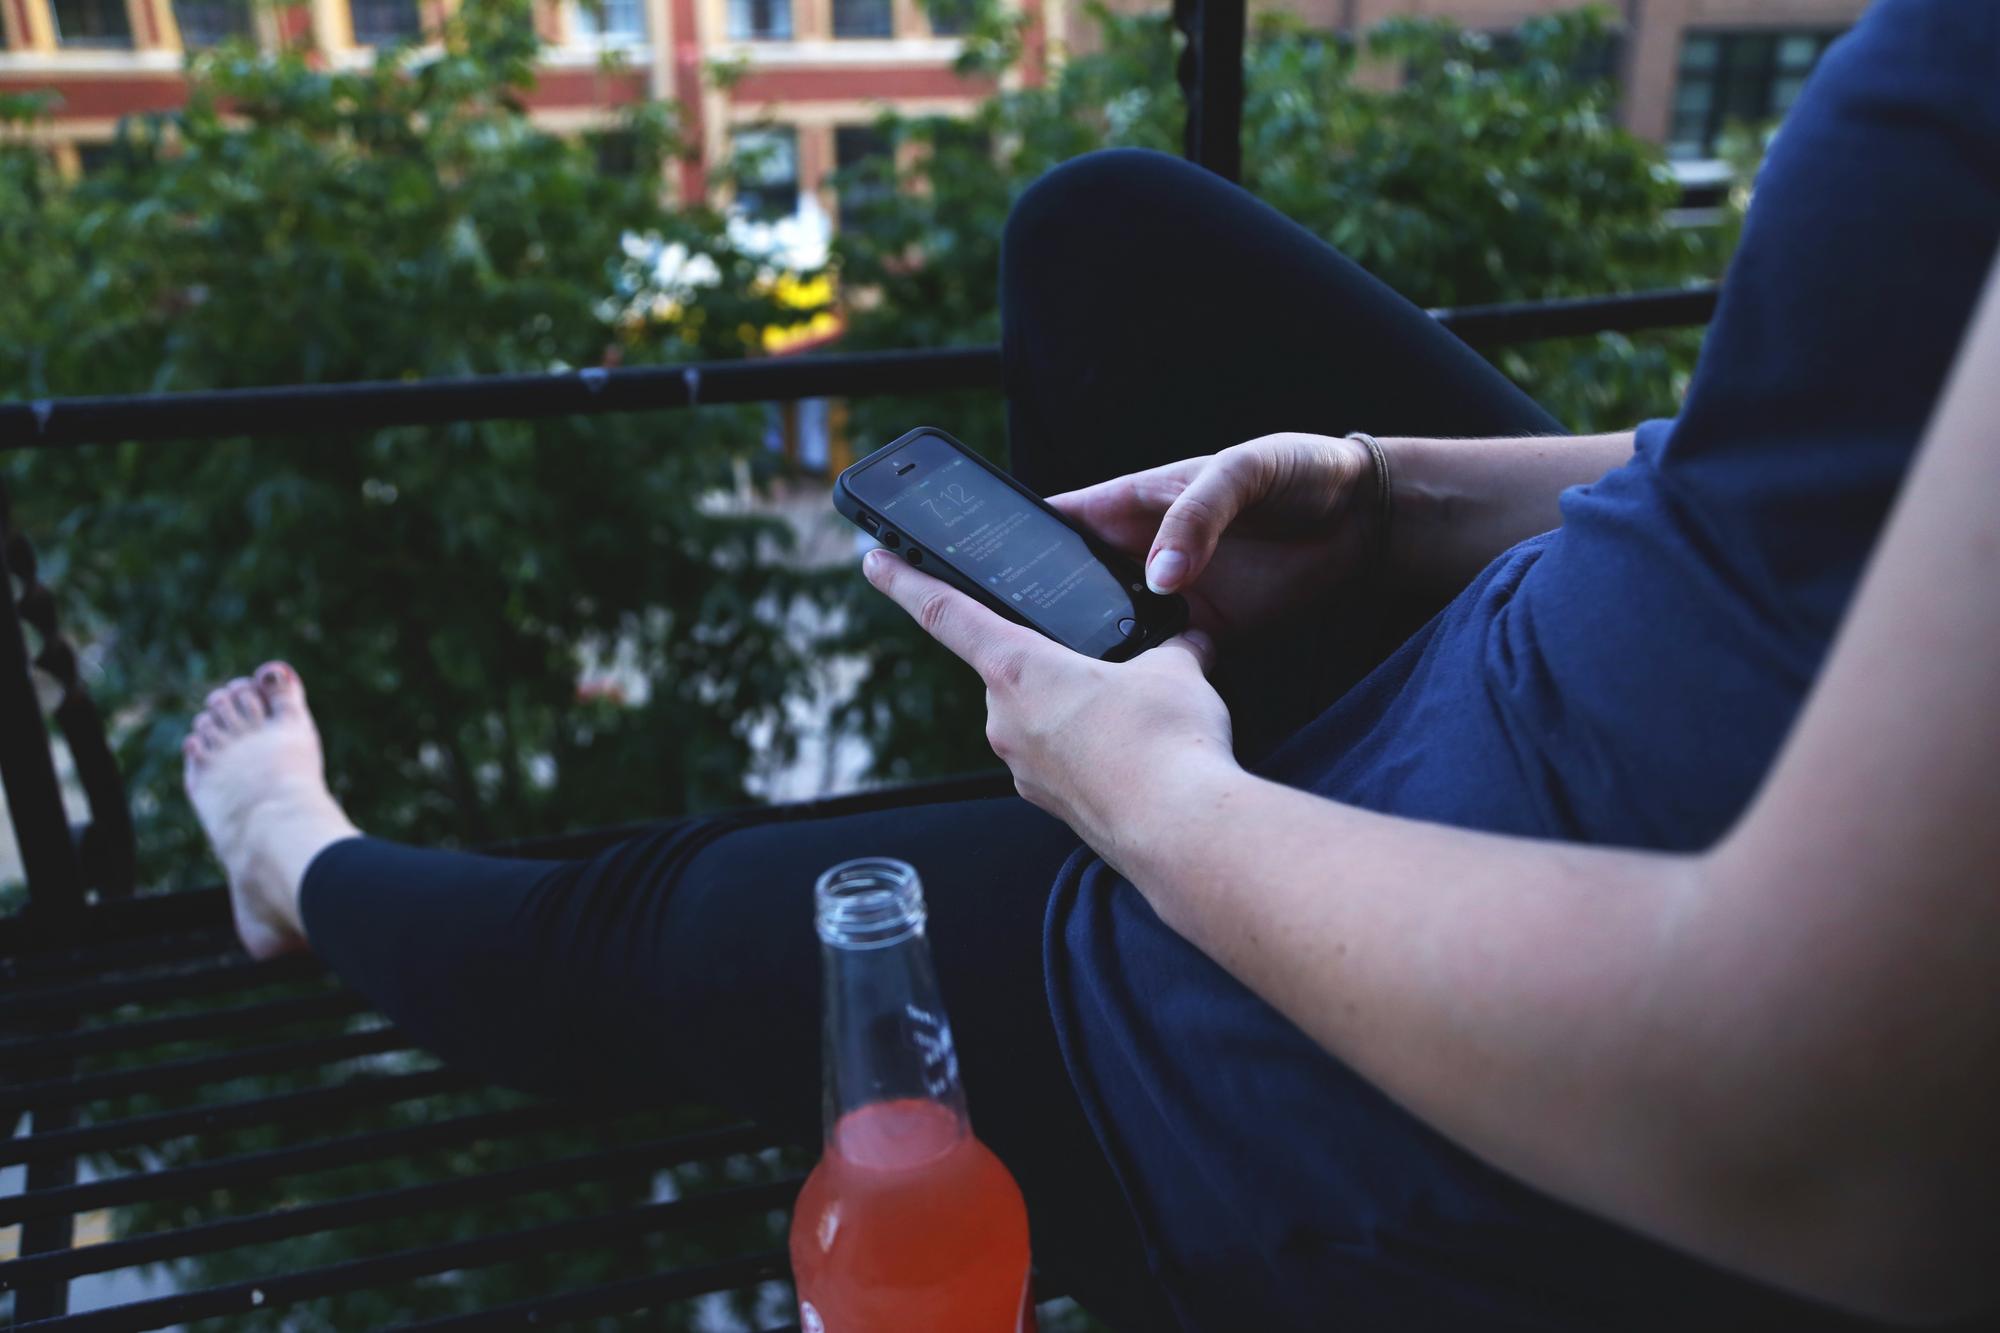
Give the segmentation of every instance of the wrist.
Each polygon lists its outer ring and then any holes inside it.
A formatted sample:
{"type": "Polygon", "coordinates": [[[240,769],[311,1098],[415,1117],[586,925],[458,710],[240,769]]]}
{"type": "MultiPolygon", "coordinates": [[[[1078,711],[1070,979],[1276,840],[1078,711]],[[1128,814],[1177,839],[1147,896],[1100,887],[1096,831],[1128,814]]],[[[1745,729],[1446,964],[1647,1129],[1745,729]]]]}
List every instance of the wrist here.
{"type": "Polygon", "coordinates": [[[1437,527],[1463,519],[1471,497],[1455,487],[1451,474],[1449,451],[1439,451],[1436,441],[1412,437],[1389,437],[1378,440],[1391,478],[1387,501],[1386,526],[1381,548],[1386,575],[1406,587],[1422,590],[1430,588],[1433,574],[1424,557],[1448,543],[1437,527]]]}
{"type": "Polygon", "coordinates": [[[1211,828],[1215,812],[1228,804],[1233,788],[1249,778],[1225,744],[1205,740],[1176,746],[1171,753],[1135,766],[1132,780],[1119,783],[1111,792],[1101,837],[1086,840],[1126,877],[1143,886],[1160,881],[1162,869],[1186,863],[1196,847],[1209,836],[1200,830],[1211,828]]]}
{"type": "Polygon", "coordinates": [[[1366,456],[1364,480],[1353,489],[1362,533],[1363,570],[1366,578],[1379,587],[1389,582],[1393,574],[1393,551],[1395,507],[1395,472],[1387,443],[1366,432],[1350,432],[1345,439],[1361,447],[1366,456]]]}

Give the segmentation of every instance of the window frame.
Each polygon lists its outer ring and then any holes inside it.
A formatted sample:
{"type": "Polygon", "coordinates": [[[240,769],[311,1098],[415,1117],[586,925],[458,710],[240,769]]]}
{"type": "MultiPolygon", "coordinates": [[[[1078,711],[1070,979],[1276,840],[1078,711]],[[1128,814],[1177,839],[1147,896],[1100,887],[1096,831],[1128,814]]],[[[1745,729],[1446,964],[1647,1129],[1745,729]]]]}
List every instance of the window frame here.
{"type": "MultiPolygon", "coordinates": [[[[895,173],[895,141],[883,134],[877,121],[839,123],[832,126],[830,150],[834,171],[836,175],[872,158],[881,158],[889,174],[882,190],[883,195],[893,194],[896,188],[895,173]],[[879,142],[880,152],[865,152],[849,161],[843,161],[841,147],[842,136],[869,135],[879,142]]],[[[851,210],[864,206],[873,197],[864,192],[861,196],[850,198],[849,193],[836,185],[834,216],[837,230],[846,230],[855,225],[851,210]]]]}
{"type": "MultiPolygon", "coordinates": [[[[733,206],[752,222],[773,223],[798,215],[805,203],[800,126],[779,122],[735,125],[729,131],[730,163],[735,182],[733,206]],[[790,208],[778,212],[762,206],[754,208],[746,206],[746,187],[737,160],[742,151],[742,141],[747,136],[788,138],[790,142],[790,208]]],[[[759,198],[778,187],[778,181],[760,181],[748,183],[747,194],[759,198]]]]}
{"type": "Polygon", "coordinates": [[[257,42],[259,35],[254,0],[167,0],[184,50],[209,50],[237,38],[247,38],[257,42]],[[206,35],[200,41],[191,36],[191,27],[183,13],[188,8],[209,11],[234,11],[242,16],[241,28],[223,31],[220,36],[206,35]]]}
{"type": "Polygon", "coordinates": [[[598,22],[594,7],[585,0],[570,0],[566,29],[571,43],[598,48],[629,48],[646,46],[650,39],[650,17],[646,0],[600,0],[607,18],[615,6],[628,6],[637,21],[635,29],[604,29],[591,26],[598,22]]]}
{"type": "Polygon", "coordinates": [[[1832,44],[1849,29],[1827,25],[1783,25],[1719,26],[1691,25],[1681,32],[1668,104],[1668,123],[1663,147],[1672,161],[1709,161],[1715,159],[1720,139],[1732,124],[1763,124],[1784,117],[1792,105],[1775,106],[1775,89],[1786,78],[1796,78],[1802,87],[1832,44]],[[1762,110],[1747,116],[1742,109],[1744,99],[1737,95],[1736,81],[1743,76],[1743,68],[1733,51],[1754,42],[1766,43],[1766,54],[1748,77],[1762,110]],[[1787,39],[1810,38],[1817,48],[1803,69],[1788,69],[1780,59],[1787,39]],[[1715,43],[1715,59],[1706,69],[1691,71],[1688,62],[1689,47],[1700,40],[1715,43]],[[1683,108],[1682,101],[1693,72],[1708,91],[1707,102],[1698,112],[1683,108]],[[1699,134],[1683,138],[1683,124],[1697,113],[1702,118],[1699,134]]]}
{"type": "Polygon", "coordinates": [[[896,6],[893,0],[830,0],[829,29],[831,37],[837,41],[891,40],[897,36],[896,6]],[[865,30],[851,30],[843,31],[842,16],[844,6],[850,15],[858,8],[864,7],[870,15],[879,10],[883,25],[879,31],[872,26],[865,30]]]}
{"type": "Polygon", "coordinates": [[[738,24],[739,17],[754,17],[754,10],[760,0],[725,0],[723,17],[726,39],[733,42],[774,42],[794,40],[796,31],[796,17],[793,0],[761,0],[775,14],[782,14],[782,24],[774,24],[771,31],[759,33],[748,23],[738,24]]]}
{"type": "Polygon", "coordinates": [[[125,0],[96,0],[102,9],[120,16],[123,24],[122,35],[64,37],[61,13],[64,0],[47,0],[47,15],[56,50],[81,51],[134,51],[138,46],[131,8],[125,0]]]}
{"type": "Polygon", "coordinates": [[[425,34],[421,0],[348,0],[349,29],[353,45],[359,48],[384,48],[422,40],[425,34]],[[398,29],[387,34],[364,34],[358,17],[365,10],[372,13],[385,12],[393,5],[406,4],[413,23],[407,32],[398,29]]]}

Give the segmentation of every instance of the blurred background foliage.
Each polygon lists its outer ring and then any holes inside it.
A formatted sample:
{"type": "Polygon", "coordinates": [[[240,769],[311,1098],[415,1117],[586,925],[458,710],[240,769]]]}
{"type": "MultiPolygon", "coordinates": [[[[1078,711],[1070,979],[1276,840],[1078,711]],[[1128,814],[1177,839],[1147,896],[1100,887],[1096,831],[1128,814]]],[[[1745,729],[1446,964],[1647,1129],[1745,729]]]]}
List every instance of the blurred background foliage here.
{"type": "MultiPolygon", "coordinates": [[[[1422,306],[1435,307],[1623,292],[1709,281],[1721,274],[1734,240],[1734,226],[1684,227],[1670,218],[1680,194],[1659,150],[1618,125],[1605,14],[1588,8],[1531,20],[1503,38],[1428,20],[1394,19],[1359,38],[1308,29],[1281,13],[1258,17],[1246,45],[1243,184],[1422,306]]],[[[1175,33],[1166,15],[1121,15],[1097,8],[1098,49],[1069,60],[1055,84],[1003,92],[969,119],[886,117],[880,126],[910,164],[886,190],[881,162],[861,165],[851,178],[869,187],[856,225],[834,238],[842,286],[880,296],[849,314],[849,346],[882,347],[988,344],[1000,336],[995,283],[1004,221],[1013,200],[1048,167],[1099,146],[1178,150],[1182,123],[1175,33]]],[[[976,680],[878,598],[857,598],[842,647],[872,664],[840,718],[874,744],[878,771],[902,778],[990,764],[977,724],[983,697],[976,680]]],[[[1617,430],[1675,410],[1700,348],[1698,330],[1566,339],[1498,352],[1496,363],[1575,430],[1617,430]]],[[[995,397],[956,394],[855,403],[857,448],[888,441],[917,422],[939,424],[997,458],[1004,457],[1004,407],[995,397]]],[[[985,15],[964,64],[988,70],[1017,57],[1020,31],[1004,14],[985,15]]],[[[1202,329],[1196,311],[1175,336],[1254,337],[1256,330],[1202,329]]],[[[1187,441],[1190,456],[1234,442],[1187,441]]],[[[1300,429],[1340,429],[1343,423],[1301,423],[1300,429]]]]}
{"type": "MultiPolygon", "coordinates": [[[[750,724],[778,717],[778,702],[811,668],[783,620],[812,581],[781,558],[790,529],[727,502],[762,430],[753,409],[548,420],[7,455],[5,471],[74,634],[94,647],[94,691],[121,723],[120,751],[140,811],[142,885],[161,888],[213,877],[179,793],[179,737],[208,687],[280,654],[297,663],[327,718],[330,767],[362,825],[411,840],[474,842],[742,801],[750,724]],[[579,694],[617,657],[644,686],[579,694]]],[[[680,142],[667,110],[649,105],[629,120],[640,166],[627,174],[600,172],[592,146],[531,127],[521,108],[536,44],[524,0],[462,6],[435,58],[387,57],[371,67],[327,72],[294,51],[272,58],[234,47],[198,58],[186,113],[126,124],[111,168],[65,185],[36,154],[0,152],[0,262],[27,281],[0,285],[0,391],[24,397],[486,374],[744,355],[747,330],[774,317],[766,268],[729,242],[720,212],[668,207],[657,182],[680,142]],[[712,264],[717,281],[676,290],[655,261],[665,249],[712,264]]]]}
{"type": "MultiPolygon", "coordinates": [[[[755,768],[784,760],[801,738],[795,699],[822,688],[830,660],[864,667],[832,722],[868,745],[877,777],[911,778],[988,766],[977,681],[852,575],[799,560],[793,531],[758,495],[781,475],[755,408],[0,454],[3,475],[110,716],[139,819],[143,890],[213,881],[179,788],[181,730],[211,685],[277,655],[300,666],[323,719],[337,792],[364,828],[417,842],[467,844],[744,802],[755,768]]],[[[594,145],[534,128],[524,114],[536,43],[525,0],[461,5],[436,51],[399,50],[353,70],[231,46],[197,57],[186,111],[127,124],[108,168],[65,182],[14,133],[43,109],[21,98],[0,107],[0,394],[17,398],[640,365],[757,354],[757,329],[799,317],[775,300],[773,265],[740,243],[717,208],[669,203],[659,182],[684,147],[668,107],[642,106],[628,120],[637,170],[602,171],[594,145]]],[[[1505,39],[1404,20],[1352,39],[1264,17],[1247,44],[1245,185],[1418,301],[1433,306],[1623,291],[1708,280],[1723,270],[1734,229],[1674,226],[1676,191],[1659,153],[1616,126],[1600,14],[1537,19],[1505,39]]],[[[968,119],[885,118],[894,156],[866,161],[836,183],[856,201],[832,254],[851,350],[984,344],[998,339],[998,248],[1009,205],[1047,167],[1100,146],[1178,147],[1177,42],[1164,16],[1095,14],[1100,38],[1046,86],[998,91],[968,119]]],[[[1673,410],[1694,362],[1696,333],[1576,339],[1501,353],[1497,362],[1576,429],[1614,429],[1673,410]]],[[[509,1267],[256,1317],[235,1327],[341,1329],[523,1296],[597,1277],[593,1260],[509,1267]]],[[[926,421],[1002,457],[1003,405],[991,394],[854,401],[847,419],[857,453],[926,421]]],[[[377,1163],[208,1201],[220,1214],[399,1185],[466,1162],[377,1163]]],[[[322,1237],[187,1261],[180,1278],[203,1284],[342,1258],[353,1237],[322,1237]]],[[[992,74],[1021,57],[1022,29],[996,7],[972,12],[964,66],[992,74]]],[[[264,1145],[250,1132],[170,1143],[106,1169],[153,1169],[264,1145]]],[[[439,1241],[463,1221],[413,1216],[368,1248],[439,1241]]],[[[489,1150],[548,1158],[604,1140],[557,1134],[489,1150]]],[[[192,1217],[178,1200],[120,1217],[136,1231],[192,1217]]],[[[699,1257],[634,1243],[622,1267],[699,1257]]],[[[382,1126],[445,1113],[437,1103],[380,1112],[382,1126]]],[[[452,1103],[454,1112],[507,1102],[498,1092],[452,1103]]],[[[638,1201],[627,1181],[594,1204],[638,1201]]],[[[235,1091],[282,1091],[275,1075],[235,1091]]]]}
{"type": "MultiPolygon", "coordinates": [[[[785,701],[812,689],[830,652],[858,656],[869,669],[834,721],[868,744],[878,776],[908,778],[988,766],[971,679],[852,578],[790,560],[791,527],[759,512],[753,491],[774,472],[758,411],[704,411],[14,454],[0,460],[117,726],[142,828],[141,883],[172,888],[210,874],[179,795],[178,735],[208,687],[277,654],[300,666],[330,727],[329,765],[357,821],[388,836],[466,844],[743,801],[754,764],[781,763],[799,738],[785,701]]],[[[111,167],[71,184],[16,139],[0,149],[0,255],[20,280],[0,288],[0,392],[26,397],[531,371],[755,354],[757,328],[797,318],[774,299],[772,265],[734,238],[717,208],[669,204],[658,181],[682,146],[668,107],[642,105],[628,119],[637,170],[602,172],[592,144],[533,127],[523,111],[537,44],[525,0],[461,6],[439,51],[329,72],[296,49],[273,57],[234,45],[197,57],[188,109],[125,125],[111,167]]],[[[1506,38],[1402,19],[1353,39],[1264,15],[1247,45],[1245,185],[1422,304],[1437,306],[1630,290],[1703,280],[1721,272],[1729,232],[1672,225],[1676,188],[1658,152],[1616,125],[1603,15],[1583,10],[1531,21],[1506,38]]],[[[998,337],[997,252],[1010,203],[1050,165],[1102,146],[1176,147],[1182,117],[1168,20],[1095,11],[1100,38],[1047,85],[997,92],[969,118],[886,118],[880,127],[896,150],[836,179],[856,199],[832,257],[852,349],[980,344],[998,337]]],[[[1498,363],[1577,429],[1615,428],[1672,410],[1693,363],[1697,333],[1581,338],[1503,352],[1498,363]]],[[[1004,414],[993,394],[857,400],[848,419],[857,451],[927,420],[1000,456],[1004,414]]],[[[988,6],[975,11],[963,65],[990,74],[1021,55],[1020,19],[988,6]]]]}

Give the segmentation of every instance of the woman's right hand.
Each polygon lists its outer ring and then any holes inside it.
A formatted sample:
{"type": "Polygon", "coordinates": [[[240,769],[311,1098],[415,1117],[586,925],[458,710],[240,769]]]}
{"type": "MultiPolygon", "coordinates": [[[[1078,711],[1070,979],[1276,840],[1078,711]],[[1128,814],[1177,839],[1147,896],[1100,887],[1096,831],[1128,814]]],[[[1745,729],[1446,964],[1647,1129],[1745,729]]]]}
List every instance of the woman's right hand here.
{"type": "Polygon", "coordinates": [[[1219,639],[1258,628],[1326,597],[1337,586],[1364,570],[1374,546],[1374,461],[1367,447],[1355,439],[1283,432],[1261,437],[1206,456],[1188,459],[1048,498],[1050,504],[1145,564],[1147,583],[1159,592],[1179,592],[1189,603],[1193,624],[1219,639]]]}

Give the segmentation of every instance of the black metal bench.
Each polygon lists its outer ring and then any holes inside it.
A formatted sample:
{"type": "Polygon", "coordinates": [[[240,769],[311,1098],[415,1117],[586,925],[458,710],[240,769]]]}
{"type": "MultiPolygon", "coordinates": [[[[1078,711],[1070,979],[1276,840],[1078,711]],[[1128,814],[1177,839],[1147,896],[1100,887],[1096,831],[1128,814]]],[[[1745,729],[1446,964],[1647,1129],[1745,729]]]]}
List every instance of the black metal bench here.
{"type": "MultiPolygon", "coordinates": [[[[754,1307],[757,1287],[784,1279],[784,1217],[806,1162],[780,1154],[758,1129],[686,1107],[639,1117],[502,1095],[430,1060],[307,959],[252,964],[237,951],[221,889],[150,897],[132,893],[132,827],[116,765],[26,538],[9,530],[0,491],[0,540],[19,593],[0,598],[0,765],[32,898],[0,926],[0,1108],[26,1131],[1,1144],[0,1225],[21,1225],[19,1258],[0,1262],[0,1291],[13,1291],[19,1327],[72,1332],[151,1329],[369,1292],[404,1291],[419,1309],[453,1285],[466,1299],[450,1313],[397,1324],[403,1328],[538,1327],[598,1316],[670,1309],[717,1292],[754,1307]],[[72,1281],[297,1237],[397,1231],[442,1215],[450,1226],[416,1227],[422,1243],[371,1245],[369,1254],[66,1315],[72,1281]],[[555,1253],[616,1255],[599,1282],[482,1304],[487,1288],[463,1274],[540,1261],[555,1253]],[[40,711],[24,625],[35,630],[34,665],[59,691],[55,713],[91,811],[87,824],[68,826],[40,711]],[[314,1172],[323,1201],[207,1216],[167,1205],[227,1189],[241,1197],[314,1172]],[[76,1218],[112,1209],[142,1209],[143,1229],[123,1240],[79,1245],[76,1218]],[[327,1174],[397,1161],[411,1182],[329,1192],[327,1174]],[[245,1094],[238,1080],[284,1083],[245,1094]],[[111,1174],[80,1180],[81,1161],[111,1174]]],[[[488,381],[292,388],[0,406],[0,443],[43,447],[593,411],[660,410],[703,403],[999,386],[994,348],[615,371],[594,384],[575,374],[488,381]]],[[[1715,298],[1704,290],[1438,313],[1473,341],[1492,342],[1703,323],[1715,298]]],[[[518,846],[523,855],[580,853],[620,835],[611,829],[518,846]]],[[[1004,781],[980,778],[932,786],[931,796],[1007,791],[1004,781]]],[[[822,802],[814,814],[908,798],[894,791],[822,802]]]]}
{"type": "MultiPolygon", "coordinates": [[[[0,1229],[19,1226],[18,1257],[0,1261],[0,1292],[11,1292],[18,1328],[70,1332],[154,1329],[326,1303],[330,1327],[535,1328],[642,1312],[648,1327],[685,1327],[696,1298],[731,1300],[755,1328],[787,1323],[785,1216],[807,1162],[755,1128],[691,1106],[635,1114],[504,1094],[432,1061],[308,958],[253,964],[237,951],[223,891],[135,895],[132,824],[121,779],[28,540],[10,527],[0,488],[0,536],[10,577],[0,587],[0,768],[29,887],[29,904],[0,927],[0,1106],[14,1135],[0,1143],[0,1229]],[[56,688],[56,715],[90,811],[80,829],[66,819],[35,675],[56,688]],[[149,1266],[200,1257],[240,1274],[191,1290],[132,1290],[149,1266]],[[361,1239],[362,1254],[312,1262],[259,1260],[259,1245],[361,1239]],[[108,1306],[71,1313],[72,1295],[119,1276],[129,1288],[108,1306]],[[131,1233],[116,1240],[81,1233],[119,1209],[131,1233]],[[588,1281],[564,1288],[553,1276],[555,1259],[588,1269],[588,1281]],[[198,1206],[228,1190],[222,1212],[198,1206]]],[[[439,382],[314,386],[0,405],[0,449],[333,430],[959,388],[1000,388],[998,349],[976,348],[439,382]]],[[[1189,155],[1230,177],[1236,174],[1243,10],[1230,0],[1181,0],[1189,155]]],[[[1714,289],[1433,313],[1475,344],[1701,324],[1714,307],[1714,289]]],[[[619,835],[612,829],[519,846],[523,854],[579,853],[619,835]]],[[[977,778],[931,786],[933,797],[1007,790],[1004,780],[977,778]]],[[[908,797],[879,792],[823,803],[814,814],[908,797]]]]}

